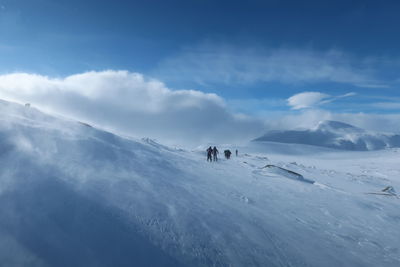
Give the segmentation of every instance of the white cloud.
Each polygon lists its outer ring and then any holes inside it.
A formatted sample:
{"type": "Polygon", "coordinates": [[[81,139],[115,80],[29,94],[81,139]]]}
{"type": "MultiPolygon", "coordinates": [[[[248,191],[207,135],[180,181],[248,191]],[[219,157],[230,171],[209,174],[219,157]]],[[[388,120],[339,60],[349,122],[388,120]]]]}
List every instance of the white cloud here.
{"type": "Polygon", "coordinates": [[[184,49],[179,54],[161,61],[155,74],[167,81],[181,81],[186,79],[203,85],[212,84],[250,84],[260,82],[279,82],[287,84],[330,82],[349,84],[356,86],[377,88],[389,86],[375,77],[374,66],[370,61],[353,59],[349,56],[337,50],[332,50],[324,52],[318,52],[313,50],[249,48],[245,49],[227,45],[219,45],[210,43],[184,49]]]}
{"type": "Polygon", "coordinates": [[[28,102],[43,109],[65,115],[110,129],[140,137],[148,136],[172,144],[211,142],[227,142],[246,141],[256,136],[263,131],[263,123],[257,120],[229,112],[223,99],[216,95],[192,90],[171,90],[158,80],[149,79],[140,74],[123,71],[90,72],[69,76],[65,78],[51,78],[39,75],[23,73],[0,75],[0,98],[11,100],[23,103],[28,102]]]}
{"type": "Polygon", "coordinates": [[[292,107],[294,110],[298,109],[311,108],[315,107],[335,101],[335,100],[356,95],[356,94],[352,92],[337,96],[332,96],[324,93],[316,92],[303,92],[294,95],[287,99],[287,101],[288,105],[292,107]]]}
{"type": "Polygon", "coordinates": [[[331,96],[330,95],[318,92],[304,92],[292,96],[286,101],[288,101],[288,105],[292,107],[292,109],[300,109],[313,107],[318,105],[321,104],[322,100],[323,100],[327,98],[331,96]]]}

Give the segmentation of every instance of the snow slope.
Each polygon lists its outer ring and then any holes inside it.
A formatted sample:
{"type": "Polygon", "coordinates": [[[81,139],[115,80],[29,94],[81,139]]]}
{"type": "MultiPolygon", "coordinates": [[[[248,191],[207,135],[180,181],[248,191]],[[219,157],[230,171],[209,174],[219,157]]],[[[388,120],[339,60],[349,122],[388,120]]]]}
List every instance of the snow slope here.
{"type": "Polygon", "coordinates": [[[35,109],[0,101],[0,266],[400,266],[399,230],[400,216],[398,209],[400,201],[396,196],[371,195],[366,192],[378,192],[386,186],[400,189],[398,150],[366,152],[339,152],[327,149],[319,150],[309,146],[297,146],[298,153],[291,153],[289,147],[266,143],[239,147],[239,157],[211,163],[206,162],[203,148],[192,151],[172,149],[146,139],[136,140],[125,138],[79,123],[46,115],[35,109]],[[298,173],[314,183],[305,182],[285,173],[284,169],[298,173]],[[263,168],[267,164],[281,167],[277,169],[263,168]]]}
{"type": "Polygon", "coordinates": [[[285,143],[305,144],[346,150],[355,150],[359,151],[376,150],[393,147],[400,147],[400,135],[392,134],[373,133],[348,124],[336,121],[321,121],[314,129],[304,130],[271,131],[253,141],[265,141],[285,143]]]}

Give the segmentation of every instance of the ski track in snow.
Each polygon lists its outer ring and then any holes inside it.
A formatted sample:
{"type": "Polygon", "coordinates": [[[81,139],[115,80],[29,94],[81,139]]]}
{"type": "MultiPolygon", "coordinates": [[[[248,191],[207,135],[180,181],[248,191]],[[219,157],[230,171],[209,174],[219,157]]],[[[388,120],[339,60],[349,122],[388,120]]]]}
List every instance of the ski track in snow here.
{"type": "MultiPolygon", "coordinates": [[[[139,140],[120,137],[83,124],[48,116],[37,110],[6,102],[0,102],[0,266],[131,266],[135,264],[139,266],[389,266],[400,266],[399,227],[400,223],[399,198],[365,193],[378,192],[388,185],[400,188],[398,149],[364,152],[347,152],[315,148],[309,146],[269,144],[258,145],[253,143],[239,148],[239,156],[227,160],[222,158],[217,162],[206,162],[205,147],[193,151],[166,147],[148,139],[139,140]],[[292,171],[315,183],[305,183],[279,169],[262,168],[268,164],[292,171]]],[[[231,147],[220,146],[220,151],[231,147]]]]}

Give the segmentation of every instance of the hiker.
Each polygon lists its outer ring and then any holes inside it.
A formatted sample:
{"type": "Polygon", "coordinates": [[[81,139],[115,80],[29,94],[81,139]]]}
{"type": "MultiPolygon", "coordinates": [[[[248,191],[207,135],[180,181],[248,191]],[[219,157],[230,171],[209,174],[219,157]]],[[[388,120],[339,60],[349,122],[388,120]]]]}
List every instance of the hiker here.
{"type": "Polygon", "coordinates": [[[213,154],[213,160],[216,161],[218,160],[217,155],[219,152],[215,146],[214,147],[212,150],[213,154]]]}
{"type": "Polygon", "coordinates": [[[211,146],[206,150],[207,154],[207,161],[211,161],[210,162],[212,161],[212,157],[213,149],[212,150],[211,146]]]}
{"type": "Polygon", "coordinates": [[[235,154],[236,152],[236,158],[238,155],[238,150],[236,148],[235,154]]]}
{"type": "Polygon", "coordinates": [[[224,153],[226,159],[230,159],[231,154],[232,154],[230,150],[225,150],[224,153]]]}

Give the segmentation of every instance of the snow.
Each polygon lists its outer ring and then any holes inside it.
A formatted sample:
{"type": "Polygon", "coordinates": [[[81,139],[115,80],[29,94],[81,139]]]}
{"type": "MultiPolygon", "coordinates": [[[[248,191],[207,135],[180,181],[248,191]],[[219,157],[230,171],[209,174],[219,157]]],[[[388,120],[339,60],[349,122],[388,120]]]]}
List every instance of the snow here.
{"type": "Polygon", "coordinates": [[[400,221],[399,200],[396,196],[371,194],[392,185],[394,190],[400,188],[399,150],[395,148],[375,151],[343,151],[315,146],[257,142],[238,147],[230,145],[217,146],[220,151],[238,149],[240,155],[210,163],[206,161],[205,146],[190,150],[171,148],[149,139],[138,140],[119,136],[81,123],[47,115],[34,108],[0,101],[0,266],[291,266],[400,266],[399,225],[400,221]],[[293,177],[292,172],[298,173],[312,184],[293,177]],[[263,168],[272,164],[275,168],[263,168]]]}
{"type": "Polygon", "coordinates": [[[291,179],[297,180],[298,181],[305,182],[313,184],[316,181],[308,180],[310,179],[305,179],[302,175],[287,169],[273,165],[267,165],[261,168],[263,169],[268,168],[268,172],[276,174],[281,177],[285,177],[291,179]]]}
{"type": "Polygon", "coordinates": [[[300,144],[304,144],[338,149],[347,150],[355,150],[359,151],[384,149],[387,148],[400,147],[400,135],[394,134],[388,134],[369,132],[365,130],[342,122],[334,121],[320,121],[316,127],[308,130],[296,130],[274,131],[269,131],[264,135],[253,140],[257,142],[269,141],[283,143],[300,144]]]}

